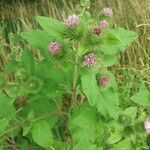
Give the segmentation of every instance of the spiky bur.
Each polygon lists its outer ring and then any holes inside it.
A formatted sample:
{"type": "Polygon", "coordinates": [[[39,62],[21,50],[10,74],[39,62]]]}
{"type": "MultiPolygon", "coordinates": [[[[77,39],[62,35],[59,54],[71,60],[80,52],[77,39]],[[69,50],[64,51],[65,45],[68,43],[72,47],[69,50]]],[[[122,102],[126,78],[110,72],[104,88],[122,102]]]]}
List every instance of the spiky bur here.
{"type": "Polygon", "coordinates": [[[109,85],[110,81],[109,77],[105,76],[104,76],[100,78],[99,83],[101,87],[107,87],[109,85]]]}
{"type": "Polygon", "coordinates": [[[146,121],[144,123],[144,128],[147,133],[150,133],[150,120],[146,121]]]}
{"type": "Polygon", "coordinates": [[[71,17],[70,15],[66,21],[66,25],[71,28],[73,28],[77,26],[78,25],[80,20],[78,16],[76,15],[72,15],[71,17]]]}
{"type": "Polygon", "coordinates": [[[56,54],[60,53],[61,49],[61,47],[59,43],[55,42],[51,43],[49,46],[49,50],[52,54],[56,55],[56,54]]]}
{"type": "Polygon", "coordinates": [[[85,59],[83,63],[83,66],[92,67],[96,64],[97,59],[95,54],[93,53],[91,53],[87,55],[86,54],[85,59]]]}
{"type": "Polygon", "coordinates": [[[92,32],[98,36],[102,33],[102,31],[100,27],[96,28],[95,28],[92,30],[94,31],[92,32]]]}
{"type": "Polygon", "coordinates": [[[102,12],[104,16],[110,17],[110,15],[111,17],[113,13],[111,8],[103,8],[102,12]]]}
{"type": "Polygon", "coordinates": [[[104,20],[100,21],[100,22],[99,26],[101,30],[104,30],[108,28],[109,26],[109,24],[107,20],[104,20]]]}

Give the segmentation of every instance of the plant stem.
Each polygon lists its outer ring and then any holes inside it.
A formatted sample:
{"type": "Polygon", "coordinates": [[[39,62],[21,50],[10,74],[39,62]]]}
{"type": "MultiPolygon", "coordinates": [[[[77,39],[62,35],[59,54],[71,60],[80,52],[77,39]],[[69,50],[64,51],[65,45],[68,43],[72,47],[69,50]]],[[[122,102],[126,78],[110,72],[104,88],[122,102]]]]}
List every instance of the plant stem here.
{"type": "Polygon", "coordinates": [[[75,105],[76,104],[77,98],[77,86],[78,72],[78,45],[75,50],[74,48],[75,52],[74,65],[75,63],[74,68],[73,81],[73,92],[72,101],[73,99],[72,104],[75,105]]]}

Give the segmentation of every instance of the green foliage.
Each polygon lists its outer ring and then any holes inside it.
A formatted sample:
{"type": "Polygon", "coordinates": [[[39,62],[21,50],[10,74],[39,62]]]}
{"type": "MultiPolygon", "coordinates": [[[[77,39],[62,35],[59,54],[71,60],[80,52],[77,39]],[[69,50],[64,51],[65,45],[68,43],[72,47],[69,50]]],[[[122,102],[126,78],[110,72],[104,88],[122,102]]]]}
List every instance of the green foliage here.
{"type": "Polygon", "coordinates": [[[41,122],[37,122],[33,124],[32,130],[31,133],[32,131],[33,140],[38,144],[44,148],[46,148],[50,147],[53,141],[52,136],[52,135],[49,124],[48,123],[44,121],[39,121],[41,122]]]}
{"type": "Polygon", "coordinates": [[[102,52],[103,52],[110,55],[110,54],[114,54],[118,52],[119,51],[123,51],[130,46],[132,42],[136,40],[138,36],[136,35],[138,34],[132,31],[129,31],[122,28],[117,28],[119,29],[112,29],[108,31],[108,35],[106,37],[102,46],[101,47],[102,52]]]}
{"type": "Polygon", "coordinates": [[[66,27],[64,23],[62,22],[60,22],[52,18],[45,17],[41,16],[37,16],[36,19],[37,21],[44,30],[50,33],[50,35],[53,35],[58,38],[63,38],[64,33],[65,31],[65,27],[66,27]]]}
{"type": "Polygon", "coordinates": [[[97,112],[94,109],[87,107],[84,106],[82,107],[75,108],[75,111],[74,109],[70,119],[70,127],[74,141],[76,142],[75,147],[75,149],[80,149],[87,150],[91,149],[91,148],[96,146],[95,144],[94,146],[96,128],[98,121],[98,116],[97,112]]]}
{"type": "Polygon", "coordinates": [[[150,93],[147,89],[143,89],[141,88],[139,92],[132,96],[131,99],[133,101],[139,105],[140,105],[144,108],[146,109],[150,109],[150,93]]]}
{"type": "Polygon", "coordinates": [[[118,100],[117,93],[114,92],[114,90],[109,89],[105,91],[101,91],[97,84],[96,78],[94,74],[89,73],[85,75],[81,76],[82,84],[83,91],[87,97],[89,104],[93,106],[97,107],[98,111],[100,111],[105,117],[118,118],[119,103],[118,100]],[[90,85],[90,89],[89,87],[88,85],[90,85]]]}
{"type": "Polygon", "coordinates": [[[14,99],[9,97],[1,92],[0,95],[0,101],[1,99],[0,104],[0,119],[5,119],[3,118],[12,119],[15,117],[15,107],[13,105],[14,99]]]}
{"type": "MultiPolygon", "coordinates": [[[[138,149],[148,147],[147,140],[147,135],[143,129],[143,125],[149,111],[149,91],[145,87],[140,88],[139,92],[132,96],[129,94],[123,97],[118,89],[116,79],[108,68],[117,63],[117,53],[123,51],[131,45],[137,38],[137,34],[131,31],[126,30],[122,28],[114,29],[101,29],[98,24],[98,17],[92,18],[87,10],[90,5],[90,1],[84,0],[82,2],[83,11],[79,16],[79,22],[72,27],[63,22],[47,17],[37,16],[36,20],[43,29],[28,31],[21,33],[18,39],[10,35],[10,42],[12,47],[11,51],[8,55],[9,61],[5,61],[0,76],[0,142],[3,147],[8,144],[12,147],[18,147],[21,149],[54,149],[81,150],[130,149],[138,149]],[[93,60],[88,61],[87,56],[92,52],[96,58],[96,64],[91,64],[93,60]],[[18,48],[19,42],[27,42],[31,45],[18,48]],[[100,80],[104,77],[103,81],[100,80]]],[[[107,17],[108,22],[111,23],[110,17],[107,17]]]]}
{"type": "Polygon", "coordinates": [[[21,36],[27,40],[31,45],[39,50],[40,50],[41,54],[45,54],[45,53],[50,42],[54,40],[56,38],[52,35],[51,35],[44,31],[36,30],[32,30],[34,31],[26,32],[21,33],[21,36]]]}

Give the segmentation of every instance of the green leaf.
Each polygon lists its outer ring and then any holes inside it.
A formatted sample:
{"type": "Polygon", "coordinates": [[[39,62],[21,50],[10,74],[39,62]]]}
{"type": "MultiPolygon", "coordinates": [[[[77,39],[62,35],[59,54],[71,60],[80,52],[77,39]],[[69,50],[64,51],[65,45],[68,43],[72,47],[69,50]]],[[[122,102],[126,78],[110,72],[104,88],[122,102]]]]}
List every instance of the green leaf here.
{"type": "Polygon", "coordinates": [[[53,139],[51,130],[49,124],[45,121],[38,121],[40,122],[35,122],[33,125],[32,132],[33,140],[39,145],[44,148],[46,148],[50,147],[53,142],[53,139]]]}
{"type": "Polygon", "coordinates": [[[103,45],[101,47],[101,51],[105,53],[105,54],[109,54],[109,55],[117,53],[119,51],[123,51],[127,48],[136,40],[138,36],[136,35],[138,34],[132,31],[129,31],[122,28],[116,28],[118,29],[113,29],[109,30],[109,31],[105,39],[104,40],[103,45]]]}
{"type": "Polygon", "coordinates": [[[126,140],[123,140],[116,144],[114,146],[112,149],[113,150],[129,150],[133,149],[131,141],[128,139],[124,139],[126,140]]]}
{"type": "Polygon", "coordinates": [[[132,119],[133,122],[137,114],[137,108],[135,107],[128,107],[128,109],[127,107],[123,113],[132,119]]]}
{"type": "Polygon", "coordinates": [[[27,80],[26,85],[27,83],[27,87],[26,87],[29,91],[29,93],[36,94],[42,89],[43,85],[44,85],[43,80],[40,79],[36,77],[31,77],[27,80]]]}
{"type": "Polygon", "coordinates": [[[22,57],[22,61],[23,65],[27,70],[29,73],[33,74],[34,70],[34,60],[32,51],[30,51],[26,49],[24,51],[23,49],[22,57]]]}
{"type": "Polygon", "coordinates": [[[94,146],[93,142],[95,141],[95,131],[98,121],[98,117],[97,112],[93,109],[92,108],[83,106],[84,107],[78,107],[74,109],[71,115],[71,117],[69,121],[69,126],[71,130],[73,138],[75,142],[75,149],[80,150],[80,149],[85,150],[91,150],[91,147],[95,147],[94,146]]]}
{"type": "Polygon", "coordinates": [[[145,108],[148,109],[150,109],[150,92],[146,89],[147,90],[142,90],[141,88],[141,90],[130,98],[131,100],[139,105],[140,105],[145,108]]]}
{"type": "Polygon", "coordinates": [[[57,113],[57,107],[56,102],[53,101],[49,99],[45,93],[44,94],[42,93],[38,93],[40,94],[31,95],[29,99],[30,103],[29,103],[26,105],[24,107],[18,114],[23,118],[25,118],[25,119],[30,117],[32,116],[29,116],[29,112],[33,112],[34,110],[34,114],[30,114],[30,115],[35,116],[35,118],[40,116],[44,114],[50,114],[50,116],[43,119],[43,120],[47,120],[45,121],[49,122],[49,126],[52,128],[54,127],[58,119],[57,115],[53,115],[57,113]]]}
{"type": "Polygon", "coordinates": [[[52,35],[44,31],[36,30],[32,30],[34,31],[23,32],[21,33],[21,37],[22,37],[27,41],[34,47],[40,50],[41,54],[45,55],[47,53],[49,44],[51,42],[56,39],[55,38],[53,35],[52,35]]]}
{"type": "Polygon", "coordinates": [[[27,120],[27,121],[24,122],[23,131],[22,135],[25,136],[31,131],[32,127],[32,123],[31,122],[27,120]]]}
{"type": "Polygon", "coordinates": [[[36,16],[36,20],[41,26],[44,30],[48,32],[52,35],[54,35],[58,38],[62,37],[60,38],[62,38],[65,30],[65,23],[59,21],[52,18],[50,18],[42,16],[36,16]]]}
{"type": "Polygon", "coordinates": [[[87,97],[89,104],[96,107],[100,113],[106,117],[117,118],[118,118],[119,101],[118,100],[117,94],[113,91],[110,90],[100,91],[100,87],[98,87],[96,79],[94,74],[90,73],[88,74],[86,74],[82,75],[81,79],[82,83],[82,88],[84,93],[87,97]]]}
{"type": "Polygon", "coordinates": [[[108,144],[112,144],[116,143],[122,139],[123,138],[123,134],[121,133],[115,133],[111,135],[107,141],[108,144]]]}
{"type": "Polygon", "coordinates": [[[117,28],[119,29],[115,29],[114,31],[117,37],[120,41],[122,43],[122,47],[119,48],[120,51],[122,51],[129,47],[138,37],[138,34],[132,31],[126,30],[122,28],[117,28]]]}
{"type": "Polygon", "coordinates": [[[105,67],[109,67],[117,63],[117,56],[115,55],[104,55],[103,58],[103,64],[105,67]]]}
{"type": "Polygon", "coordinates": [[[15,109],[13,105],[14,99],[9,97],[4,94],[5,93],[0,92],[0,119],[6,118],[7,117],[9,119],[13,119],[15,116],[15,109]]]}
{"type": "Polygon", "coordinates": [[[76,108],[75,108],[72,113],[71,116],[70,122],[72,126],[73,125],[78,126],[82,128],[92,128],[92,127],[94,128],[97,124],[98,120],[98,116],[96,115],[98,115],[95,109],[89,107],[81,106],[76,108]]]}

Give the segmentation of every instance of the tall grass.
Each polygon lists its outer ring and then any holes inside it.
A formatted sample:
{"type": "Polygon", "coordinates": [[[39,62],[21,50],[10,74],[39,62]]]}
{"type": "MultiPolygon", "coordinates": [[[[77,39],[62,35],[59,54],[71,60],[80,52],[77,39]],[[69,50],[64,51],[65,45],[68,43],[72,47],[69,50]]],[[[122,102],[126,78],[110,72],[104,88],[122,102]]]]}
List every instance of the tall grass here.
{"type": "MultiPolygon", "coordinates": [[[[150,62],[150,0],[96,0],[92,0],[92,4],[90,9],[93,14],[98,13],[101,8],[106,7],[112,7],[114,14],[114,18],[115,26],[119,26],[124,27],[128,29],[133,30],[139,34],[139,38],[125,53],[118,56],[119,58],[120,64],[112,69],[117,69],[119,73],[124,69],[129,69],[138,74],[144,79],[146,83],[150,83],[150,72],[149,68],[150,62]]],[[[12,31],[16,33],[20,32],[22,30],[26,30],[32,28],[38,27],[34,20],[34,16],[41,15],[50,16],[61,20],[69,14],[74,11],[77,3],[79,3],[79,0],[38,0],[37,2],[31,3],[28,1],[24,2],[20,0],[20,3],[13,3],[10,5],[1,3],[1,12],[2,14],[0,19],[7,23],[6,34],[12,31]]]]}

